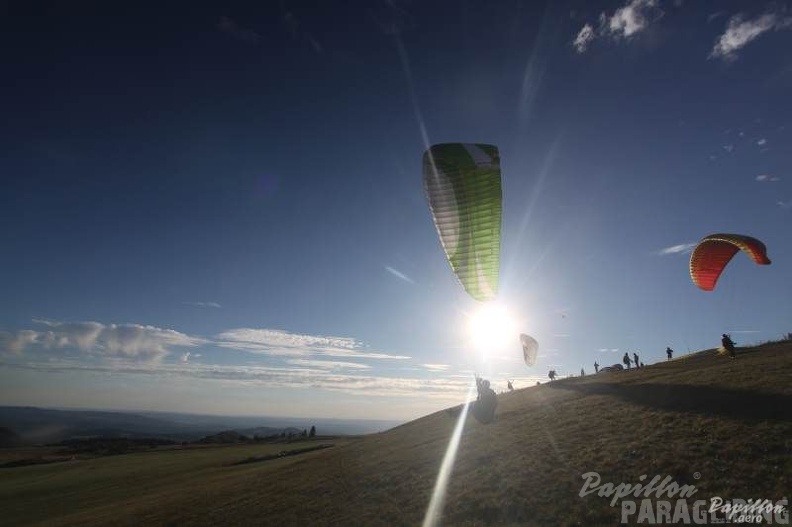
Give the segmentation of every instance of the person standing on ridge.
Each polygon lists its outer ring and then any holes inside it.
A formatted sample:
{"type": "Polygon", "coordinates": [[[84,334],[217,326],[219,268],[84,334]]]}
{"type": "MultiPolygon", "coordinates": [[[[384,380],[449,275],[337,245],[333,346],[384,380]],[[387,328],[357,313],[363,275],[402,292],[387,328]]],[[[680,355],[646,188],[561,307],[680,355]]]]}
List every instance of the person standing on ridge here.
{"type": "Polygon", "coordinates": [[[640,367],[639,356],[634,351],[633,355],[635,367],[638,368],[640,367]]]}
{"type": "Polygon", "coordinates": [[[723,348],[728,352],[731,358],[736,358],[736,354],[735,345],[733,341],[731,340],[730,336],[726,334],[722,334],[722,338],[721,340],[723,348]]]}
{"type": "Polygon", "coordinates": [[[595,361],[594,365],[595,369],[595,373],[598,373],[599,369],[599,365],[598,362],[595,361]]]}
{"type": "Polygon", "coordinates": [[[673,355],[673,350],[669,347],[667,347],[666,351],[668,359],[669,360],[671,360],[673,355]]]}
{"type": "Polygon", "coordinates": [[[628,353],[626,351],[623,357],[623,362],[627,368],[629,370],[631,367],[631,360],[628,353]]]}

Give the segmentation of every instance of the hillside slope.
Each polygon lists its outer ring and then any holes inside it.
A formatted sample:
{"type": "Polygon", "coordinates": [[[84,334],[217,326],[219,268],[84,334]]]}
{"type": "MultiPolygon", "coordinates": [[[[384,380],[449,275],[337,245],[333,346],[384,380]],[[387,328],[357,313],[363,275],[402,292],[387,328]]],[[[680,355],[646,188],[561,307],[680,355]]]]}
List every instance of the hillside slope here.
{"type": "MultiPolygon", "coordinates": [[[[580,497],[584,474],[596,471],[603,482],[638,484],[640,475],[670,477],[679,485],[695,485],[696,493],[689,503],[714,497],[780,500],[792,490],[792,341],[741,350],[735,361],[709,351],[636,370],[566,379],[501,395],[495,423],[484,426],[469,418],[463,432],[444,507],[442,525],[612,525],[620,523],[622,504],[594,493],[580,497]]],[[[387,431],[321,451],[260,464],[207,468],[167,485],[167,475],[160,471],[161,486],[146,486],[145,463],[139,463],[135,477],[126,479],[129,489],[104,498],[100,490],[72,493],[72,506],[58,501],[65,499],[50,485],[56,466],[9,469],[30,494],[12,494],[5,488],[0,489],[0,507],[12,503],[18,523],[66,524],[295,525],[419,525],[423,519],[455,421],[451,411],[442,411],[387,431]],[[53,507],[45,521],[40,514],[25,515],[25,496],[33,495],[53,507]]]]}

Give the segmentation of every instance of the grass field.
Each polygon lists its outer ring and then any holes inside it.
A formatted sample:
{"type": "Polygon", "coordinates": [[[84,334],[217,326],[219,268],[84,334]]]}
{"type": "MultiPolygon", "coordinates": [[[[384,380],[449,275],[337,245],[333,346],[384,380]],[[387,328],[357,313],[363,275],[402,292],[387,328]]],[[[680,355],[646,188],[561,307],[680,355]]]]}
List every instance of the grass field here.
{"type": "MultiPolygon", "coordinates": [[[[464,429],[445,504],[442,525],[616,525],[620,522],[621,506],[610,507],[610,499],[593,494],[580,497],[584,473],[597,471],[603,482],[638,483],[640,475],[671,477],[677,483],[696,486],[694,499],[708,500],[712,497],[777,500],[789,497],[792,481],[792,341],[741,349],[735,361],[708,351],[637,370],[566,379],[501,395],[495,423],[484,426],[469,418],[464,429]]],[[[0,524],[16,525],[420,525],[455,421],[452,412],[441,411],[382,433],[361,437],[275,445],[250,445],[162,450],[0,470],[0,524]],[[255,463],[235,464],[248,458],[270,456],[280,451],[315,446],[319,443],[334,443],[333,447],[255,463]]]]}

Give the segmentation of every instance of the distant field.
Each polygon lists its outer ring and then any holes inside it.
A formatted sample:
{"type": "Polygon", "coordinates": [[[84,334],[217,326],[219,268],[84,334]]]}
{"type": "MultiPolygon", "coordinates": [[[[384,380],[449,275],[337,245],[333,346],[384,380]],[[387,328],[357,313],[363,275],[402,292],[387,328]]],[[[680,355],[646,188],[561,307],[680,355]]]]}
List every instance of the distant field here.
{"type": "MultiPolygon", "coordinates": [[[[485,426],[470,419],[465,426],[445,505],[442,525],[619,525],[621,508],[596,494],[580,497],[584,472],[597,471],[604,482],[636,483],[641,475],[670,477],[680,485],[695,485],[695,499],[709,500],[713,497],[777,499],[790,497],[792,475],[792,341],[739,350],[735,361],[708,351],[636,370],[566,379],[501,395],[495,423],[485,426]]],[[[455,421],[450,412],[441,411],[380,434],[342,440],[320,440],[335,447],[256,463],[231,465],[244,459],[314,445],[318,442],[175,449],[0,470],[0,507],[3,525],[420,525],[455,421]]]]}
{"type": "MultiPolygon", "coordinates": [[[[58,463],[0,470],[0,507],[3,525],[47,523],[57,521],[83,523],[84,511],[93,511],[87,521],[108,522],[140,507],[166,508],[185,497],[189,500],[212,500],[213,489],[227,486],[253,472],[263,478],[265,473],[281,470],[302,456],[312,456],[320,451],[246,464],[239,464],[257,458],[324,445],[336,447],[354,442],[354,438],[337,438],[276,444],[169,447],[154,451],[103,457],[71,460],[58,463]]],[[[5,459],[40,454],[35,448],[1,450],[5,459]]],[[[175,516],[168,511],[155,515],[150,521],[169,521],[178,517],[179,503],[175,516]]],[[[42,447],[46,458],[70,459],[70,456],[58,456],[54,448],[42,447]]]]}

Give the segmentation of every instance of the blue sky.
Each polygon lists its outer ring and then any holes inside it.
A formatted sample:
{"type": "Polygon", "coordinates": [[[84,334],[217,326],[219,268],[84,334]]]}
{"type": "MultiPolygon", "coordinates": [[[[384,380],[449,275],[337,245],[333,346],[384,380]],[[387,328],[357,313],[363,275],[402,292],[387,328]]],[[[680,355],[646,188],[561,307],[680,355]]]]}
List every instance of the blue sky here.
{"type": "Polygon", "coordinates": [[[511,378],[519,388],[544,380],[552,367],[564,376],[619,361],[625,350],[649,363],[664,359],[666,345],[681,353],[718,346],[720,333],[730,332],[738,345],[776,339],[792,330],[792,248],[789,231],[792,224],[792,6],[789,2],[636,0],[607,2],[359,1],[339,3],[283,0],[279,2],[225,2],[212,5],[6,2],[0,14],[3,73],[0,172],[0,404],[311,417],[409,419],[462,401],[474,371],[487,375],[500,391],[511,378]],[[519,340],[484,354],[471,346],[465,322],[478,306],[456,282],[437,238],[421,183],[421,156],[428,144],[459,141],[497,144],[502,158],[504,201],[500,297],[523,331],[538,339],[541,353],[534,368],[523,364],[519,340]],[[764,240],[773,265],[759,267],[739,253],[710,294],[695,288],[687,274],[691,246],[716,231],[742,233],[764,240]]]}

